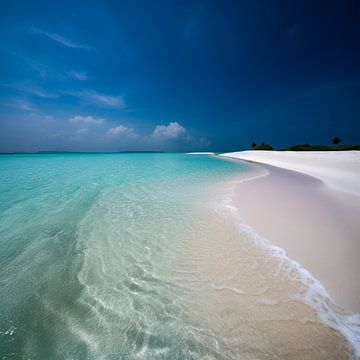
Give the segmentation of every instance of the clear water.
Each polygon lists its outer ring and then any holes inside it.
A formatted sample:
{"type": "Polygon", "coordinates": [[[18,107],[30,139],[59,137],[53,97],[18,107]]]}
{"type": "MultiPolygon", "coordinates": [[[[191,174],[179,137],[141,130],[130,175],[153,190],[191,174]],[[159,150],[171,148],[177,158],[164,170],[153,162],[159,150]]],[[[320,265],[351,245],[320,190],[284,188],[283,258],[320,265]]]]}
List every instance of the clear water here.
{"type": "Polygon", "coordinates": [[[360,334],[358,315],[347,314],[333,305],[322,285],[278,248],[272,246],[242,222],[231,202],[232,180],[254,172],[253,166],[206,155],[167,154],[107,154],[69,155],[22,155],[0,156],[0,359],[250,359],[347,359],[356,355],[343,336],[356,347],[360,334]]]}
{"type": "Polygon", "coordinates": [[[80,359],[159,358],[178,359],[209,356],[220,357],[213,345],[212,335],[203,329],[197,329],[187,302],[190,293],[171,277],[172,258],[182,243],[182,230],[194,221],[192,211],[198,195],[205,188],[227,176],[249,170],[246,165],[206,156],[178,154],[92,154],[88,155],[21,155],[0,157],[0,267],[0,358],[63,359],[80,359]]]}

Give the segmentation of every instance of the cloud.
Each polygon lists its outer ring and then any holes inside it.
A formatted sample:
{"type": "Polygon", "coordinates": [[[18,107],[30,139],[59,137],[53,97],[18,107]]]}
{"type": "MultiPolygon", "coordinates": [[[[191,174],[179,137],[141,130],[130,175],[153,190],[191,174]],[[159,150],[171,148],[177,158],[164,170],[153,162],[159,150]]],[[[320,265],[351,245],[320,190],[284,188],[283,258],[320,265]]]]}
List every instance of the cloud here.
{"type": "Polygon", "coordinates": [[[59,34],[47,32],[39,29],[34,28],[32,31],[33,33],[41,35],[51,39],[52,40],[66,47],[73,48],[78,48],[87,50],[91,50],[92,48],[86,45],[77,43],[65,38],[59,34]]]}
{"type": "Polygon", "coordinates": [[[21,100],[15,100],[11,105],[11,106],[22,110],[31,111],[35,111],[35,110],[31,104],[25,101],[21,100]]]}
{"type": "Polygon", "coordinates": [[[110,135],[117,135],[115,136],[122,135],[135,135],[133,129],[122,125],[118,125],[118,126],[111,128],[107,131],[107,134],[110,135]]]}
{"type": "Polygon", "coordinates": [[[9,98],[3,100],[5,101],[1,102],[1,105],[11,107],[13,108],[31,112],[34,113],[38,112],[37,111],[30,102],[27,101],[23,99],[17,98],[9,98]]]}
{"type": "Polygon", "coordinates": [[[67,73],[69,74],[68,75],[73,78],[80,81],[84,81],[87,80],[87,76],[85,72],[71,71],[67,73]]]}
{"type": "Polygon", "coordinates": [[[62,71],[58,69],[54,69],[54,68],[44,64],[40,62],[27,57],[22,57],[22,61],[33,71],[35,72],[40,79],[45,80],[50,80],[65,81],[69,79],[75,79],[81,81],[89,80],[88,79],[87,73],[84,71],[71,70],[67,71],[62,71]]]}
{"type": "Polygon", "coordinates": [[[26,64],[26,66],[36,73],[39,78],[43,80],[49,80],[63,81],[67,79],[68,75],[61,72],[62,71],[55,70],[51,67],[40,62],[27,57],[22,57],[22,61],[26,64]]]}
{"type": "Polygon", "coordinates": [[[82,128],[76,131],[78,132],[75,133],[80,134],[84,134],[88,132],[88,128],[82,128]]]}
{"type": "Polygon", "coordinates": [[[205,149],[209,147],[211,143],[205,137],[198,138],[191,135],[186,128],[177,122],[171,122],[167,125],[157,125],[149,137],[145,137],[153,147],[158,147],[168,149],[172,147],[174,149],[201,149],[205,149]]]}
{"type": "Polygon", "coordinates": [[[100,93],[96,91],[90,90],[85,91],[77,92],[63,92],[71,96],[77,97],[85,101],[90,104],[95,105],[99,107],[108,108],[125,109],[127,106],[123,96],[116,96],[100,93]]]}
{"type": "Polygon", "coordinates": [[[57,98],[58,96],[57,94],[49,92],[43,89],[36,84],[35,84],[31,82],[19,82],[21,83],[1,84],[1,85],[10,89],[13,89],[17,91],[26,93],[30,95],[49,99],[57,98]]]}
{"type": "Polygon", "coordinates": [[[183,138],[188,136],[187,131],[183,126],[176,122],[170,122],[169,125],[157,125],[154,130],[152,134],[152,137],[162,139],[172,139],[183,138]]]}
{"type": "Polygon", "coordinates": [[[66,134],[65,133],[65,132],[61,130],[62,131],[55,132],[57,133],[50,134],[48,135],[48,139],[53,140],[62,140],[64,139],[66,134]]]}
{"type": "Polygon", "coordinates": [[[79,123],[86,123],[101,124],[106,120],[102,118],[100,118],[89,116],[82,116],[78,115],[69,119],[70,122],[79,123]]]}
{"type": "Polygon", "coordinates": [[[89,91],[91,92],[84,92],[83,95],[86,98],[94,102],[95,104],[108,107],[120,108],[124,108],[127,106],[126,105],[122,96],[115,96],[107,95],[93,91],[89,91]]]}
{"type": "Polygon", "coordinates": [[[35,96],[36,96],[49,99],[57,98],[58,96],[57,94],[49,92],[35,85],[23,89],[23,91],[35,96]]]}

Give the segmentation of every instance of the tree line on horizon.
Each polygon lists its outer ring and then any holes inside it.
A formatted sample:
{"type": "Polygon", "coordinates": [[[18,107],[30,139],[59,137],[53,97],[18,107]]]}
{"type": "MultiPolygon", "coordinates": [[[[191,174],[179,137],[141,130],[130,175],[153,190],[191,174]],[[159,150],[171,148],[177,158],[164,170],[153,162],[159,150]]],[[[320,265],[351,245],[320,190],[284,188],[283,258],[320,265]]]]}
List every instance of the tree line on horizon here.
{"type": "MultiPolygon", "coordinates": [[[[331,141],[332,146],[324,145],[318,145],[302,144],[294,145],[278,150],[299,151],[324,151],[355,150],[360,150],[360,145],[339,145],[342,141],[339,137],[335,136],[331,141]]],[[[267,143],[263,142],[260,144],[255,143],[257,142],[252,142],[251,146],[253,150],[274,150],[273,146],[267,143]]]]}

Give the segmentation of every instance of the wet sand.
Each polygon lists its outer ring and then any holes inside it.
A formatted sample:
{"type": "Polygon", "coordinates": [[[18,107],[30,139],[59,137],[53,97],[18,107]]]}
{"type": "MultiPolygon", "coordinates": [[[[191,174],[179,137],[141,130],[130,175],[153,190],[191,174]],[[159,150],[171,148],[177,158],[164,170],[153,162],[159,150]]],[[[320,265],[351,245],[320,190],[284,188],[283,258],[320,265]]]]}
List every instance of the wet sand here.
{"type": "MultiPolygon", "coordinates": [[[[257,360],[262,359],[326,360],[333,359],[358,359],[351,345],[356,346],[355,333],[349,333],[348,313],[338,308],[328,300],[328,295],[321,285],[297,264],[285,255],[283,251],[271,245],[238,218],[238,212],[233,208],[234,202],[228,202],[228,196],[237,178],[228,181],[212,189],[204,191],[204,202],[208,202],[208,210],[203,206],[199,206],[199,213],[193,215],[197,220],[197,227],[190,227],[184,237],[184,241],[176,257],[172,261],[173,278],[177,278],[177,283],[190,292],[189,307],[192,311],[196,328],[202,328],[212,338],[220,358],[257,360]]],[[[250,180],[249,184],[257,180],[250,180]]]]}
{"type": "Polygon", "coordinates": [[[359,259],[360,249],[360,198],[348,193],[337,191],[325,185],[322,181],[300,173],[266,165],[260,165],[268,170],[269,175],[249,181],[239,182],[236,187],[233,201],[244,221],[272,243],[284,249],[289,257],[297,261],[325,286],[335,303],[345,309],[360,313],[360,263],[359,259]]]}

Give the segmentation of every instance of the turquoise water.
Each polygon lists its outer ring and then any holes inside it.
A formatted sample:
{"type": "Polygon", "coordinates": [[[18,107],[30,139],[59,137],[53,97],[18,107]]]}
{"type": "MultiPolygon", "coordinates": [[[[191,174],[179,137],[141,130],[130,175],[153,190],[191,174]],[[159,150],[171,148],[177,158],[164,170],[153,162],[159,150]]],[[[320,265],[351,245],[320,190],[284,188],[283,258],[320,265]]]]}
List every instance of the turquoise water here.
{"type": "Polygon", "coordinates": [[[17,155],[0,157],[0,285],[0,359],[147,359],[224,358],[223,352],[219,350],[219,342],[211,330],[199,327],[189,304],[191,291],[182,286],[171,276],[172,262],[183,241],[182,233],[194,220],[194,209],[200,194],[208,187],[228,176],[249,170],[249,166],[209,156],[178,154],[78,154],[72,155],[17,155]]]}

